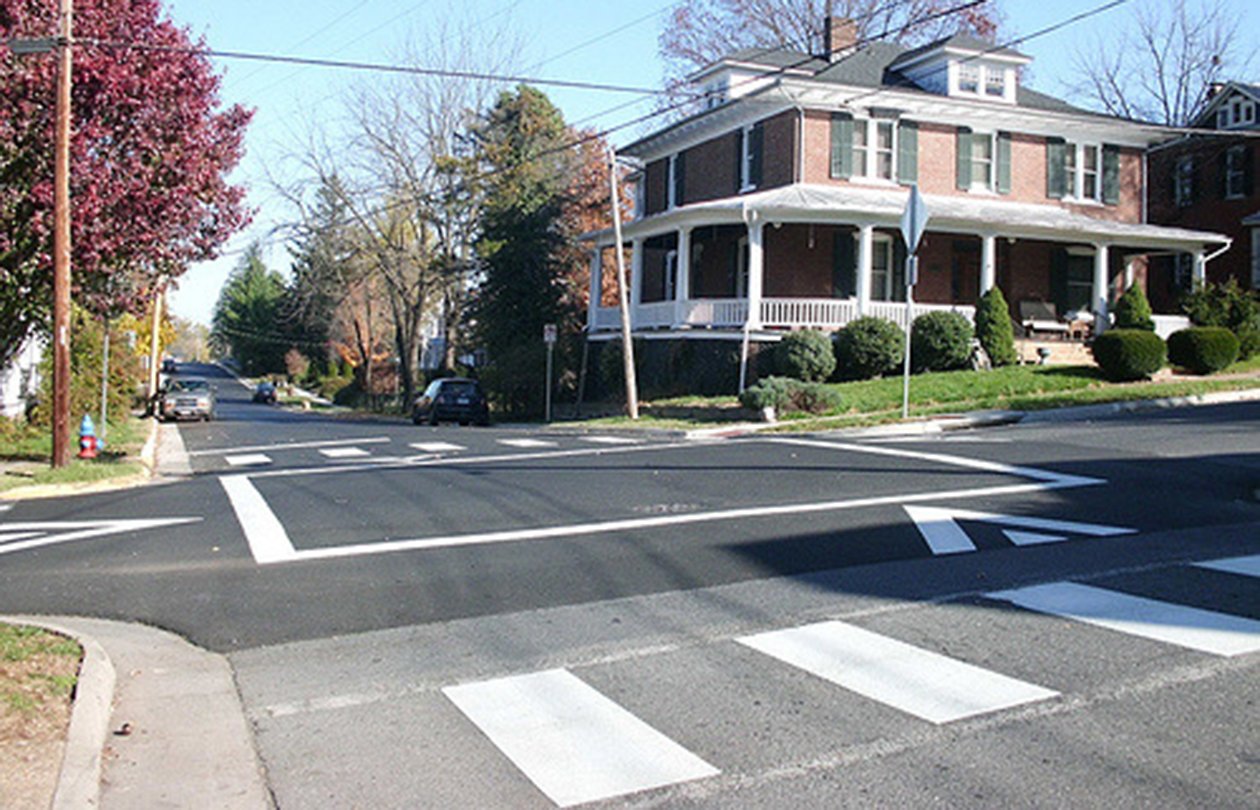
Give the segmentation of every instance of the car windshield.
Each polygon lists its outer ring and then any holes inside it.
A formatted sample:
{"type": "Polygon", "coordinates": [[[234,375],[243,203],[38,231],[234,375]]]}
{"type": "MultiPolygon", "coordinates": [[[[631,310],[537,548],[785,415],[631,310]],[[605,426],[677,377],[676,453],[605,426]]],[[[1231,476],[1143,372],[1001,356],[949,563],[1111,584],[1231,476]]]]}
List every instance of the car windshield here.
{"type": "Polygon", "coordinates": [[[175,392],[204,392],[208,390],[208,383],[204,380],[187,379],[185,380],[173,380],[170,384],[169,390],[175,392]]]}

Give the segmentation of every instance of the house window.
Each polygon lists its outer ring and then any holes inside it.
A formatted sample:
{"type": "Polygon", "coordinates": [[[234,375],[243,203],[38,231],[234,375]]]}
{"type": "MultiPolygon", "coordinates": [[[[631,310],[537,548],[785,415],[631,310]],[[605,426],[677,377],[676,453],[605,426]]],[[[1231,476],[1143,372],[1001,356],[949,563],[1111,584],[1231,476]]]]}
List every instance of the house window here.
{"type": "Polygon", "coordinates": [[[1081,145],[1082,159],[1081,163],[1082,181],[1081,186],[1083,199],[1097,200],[1100,185],[1099,180],[1099,150],[1097,146],[1089,145],[1081,145]]]}
{"type": "Polygon", "coordinates": [[[663,278],[662,300],[676,300],[678,270],[678,254],[677,250],[671,250],[666,253],[663,278]]]}
{"type": "Polygon", "coordinates": [[[1217,111],[1217,127],[1223,129],[1229,127],[1229,111],[1227,107],[1223,107],[1217,111]]]}
{"type": "Polygon", "coordinates": [[[1242,123],[1243,117],[1242,109],[1243,105],[1243,102],[1241,98],[1235,98],[1232,103],[1231,125],[1237,126],[1242,123]]]}
{"type": "Polygon", "coordinates": [[[872,300],[883,301],[890,301],[895,300],[895,291],[893,265],[893,244],[891,239],[882,235],[876,235],[872,241],[871,274],[871,292],[872,300]]]}
{"type": "Polygon", "coordinates": [[[866,121],[856,120],[854,124],[853,137],[853,175],[857,177],[864,177],[868,175],[868,168],[871,162],[869,158],[869,130],[866,121]]]}
{"type": "Polygon", "coordinates": [[[760,186],[762,181],[762,154],[763,132],[761,123],[757,123],[743,128],[740,133],[739,145],[740,151],[740,192],[753,190],[760,186]]]}
{"type": "Polygon", "coordinates": [[[1065,192],[1066,197],[1084,200],[1098,200],[1101,188],[1100,177],[1100,148],[1096,145],[1066,143],[1064,147],[1064,163],[1066,187],[1065,192]]]}
{"type": "Polygon", "coordinates": [[[1005,69],[990,67],[985,69],[985,89],[986,95],[993,97],[1004,97],[1005,93],[1005,69]]]}
{"type": "Polygon", "coordinates": [[[993,186],[994,172],[994,153],[993,138],[992,134],[973,133],[971,139],[971,162],[972,166],[971,185],[973,189],[991,190],[993,186]]]}
{"type": "Polygon", "coordinates": [[[977,94],[980,88],[980,66],[972,64],[959,64],[958,69],[958,88],[959,92],[977,94]]]}
{"type": "Polygon", "coordinates": [[[1186,253],[1180,253],[1175,257],[1173,277],[1174,291],[1189,292],[1193,285],[1193,276],[1194,258],[1192,254],[1186,253]]]}
{"type": "Polygon", "coordinates": [[[1093,268],[1094,260],[1093,256],[1070,255],[1067,268],[1065,312],[1071,312],[1092,309],[1092,302],[1093,268]]]}
{"type": "Polygon", "coordinates": [[[1191,204],[1193,195],[1194,161],[1192,156],[1184,156],[1177,159],[1174,178],[1174,196],[1177,206],[1185,207],[1191,204]]]}
{"type": "Polygon", "coordinates": [[[667,195],[667,208],[672,209],[683,204],[683,191],[684,173],[683,157],[681,153],[670,156],[668,160],[667,195]]]}
{"type": "Polygon", "coordinates": [[[1244,121],[1251,124],[1254,120],[1255,112],[1255,105],[1251,103],[1246,103],[1243,108],[1244,114],[1244,121]]]}
{"type": "Polygon", "coordinates": [[[894,176],[894,127],[892,121],[874,121],[876,135],[874,143],[874,175],[881,179],[892,180],[894,176]]]}
{"type": "Polygon", "coordinates": [[[1246,195],[1246,146],[1233,146],[1226,152],[1225,169],[1225,197],[1230,198],[1238,198],[1246,195]]]}
{"type": "Polygon", "coordinates": [[[874,178],[892,181],[895,176],[895,127],[893,121],[873,119],[866,120],[858,119],[853,122],[853,176],[874,178]]]}

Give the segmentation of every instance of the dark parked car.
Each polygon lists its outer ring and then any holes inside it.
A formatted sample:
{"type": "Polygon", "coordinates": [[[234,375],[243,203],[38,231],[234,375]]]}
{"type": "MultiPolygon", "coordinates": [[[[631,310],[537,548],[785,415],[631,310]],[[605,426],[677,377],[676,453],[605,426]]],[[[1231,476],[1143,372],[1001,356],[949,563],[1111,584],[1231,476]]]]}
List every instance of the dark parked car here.
{"type": "Polygon", "coordinates": [[[175,420],[182,418],[202,419],[209,422],[214,416],[216,400],[215,390],[207,380],[199,378],[177,378],[169,380],[161,395],[158,412],[162,419],[175,420]]]}
{"type": "Polygon", "coordinates": [[[427,423],[435,426],[440,421],[456,421],[463,425],[473,423],[484,426],[489,424],[488,403],[477,380],[453,377],[435,380],[413,404],[412,421],[416,424],[427,423]]]}
{"type": "Polygon", "coordinates": [[[252,398],[254,403],[270,404],[275,405],[278,400],[277,391],[275,385],[270,382],[264,381],[257,384],[252,398]]]}
{"type": "Polygon", "coordinates": [[[176,360],[171,357],[167,357],[162,361],[161,368],[161,372],[164,374],[174,374],[178,372],[178,368],[176,360]]]}

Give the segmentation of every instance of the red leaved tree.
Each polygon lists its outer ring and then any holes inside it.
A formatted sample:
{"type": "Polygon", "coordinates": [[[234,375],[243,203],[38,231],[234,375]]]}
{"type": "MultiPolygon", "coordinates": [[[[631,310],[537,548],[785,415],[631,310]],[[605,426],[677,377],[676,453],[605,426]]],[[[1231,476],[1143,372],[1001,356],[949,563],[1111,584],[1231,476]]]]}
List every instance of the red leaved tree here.
{"type": "MultiPolygon", "coordinates": [[[[243,189],[228,184],[226,177],[242,156],[244,132],[252,113],[238,106],[222,110],[218,97],[219,80],[206,56],[196,53],[187,32],[163,16],[160,0],[75,0],[71,155],[71,218],[73,294],[78,303],[97,313],[135,311],[161,277],[177,277],[193,262],[209,259],[248,220],[243,189]]],[[[17,56],[0,48],[0,366],[31,332],[45,328],[51,306],[54,108],[56,60],[54,55],[17,56]]],[[[46,0],[0,0],[0,40],[55,36],[57,3],[46,0]]]]}

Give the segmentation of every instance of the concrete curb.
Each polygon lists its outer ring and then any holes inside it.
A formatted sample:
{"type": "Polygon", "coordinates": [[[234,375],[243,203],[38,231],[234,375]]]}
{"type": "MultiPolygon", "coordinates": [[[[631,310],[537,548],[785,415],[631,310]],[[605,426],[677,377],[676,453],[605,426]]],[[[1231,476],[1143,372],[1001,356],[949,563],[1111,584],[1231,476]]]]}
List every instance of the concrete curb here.
{"type": "Polygon", "coordinates": [[[74,639],[82,646],[83,653],[74,694],[73,705],[60,772],[50,807],[54,810],[73,810],[99,806],[102,754],[107,737],[116,682],[116,671],[106,651],[95,639],[67,626],[41,617],[25,616],[0,616],[0,622],[40,627],[74,639]]]}
{"type": "Polygon", "coordinates": [[[1260,401],[1260,387],[1248,389],[1214,392],[1205,394],[1155,399],[1144,399],[1087,406],[1071,407],[1026,412],[1023,421],[1030,423],[1042,423],[1080,421],[1124,413],[1132,413],[1198,406],[1260,401]]]}

